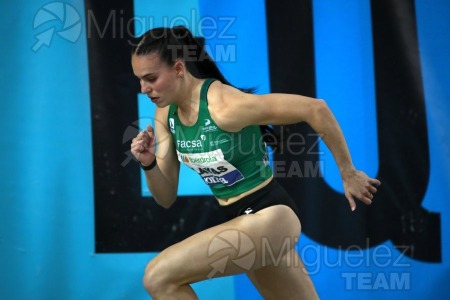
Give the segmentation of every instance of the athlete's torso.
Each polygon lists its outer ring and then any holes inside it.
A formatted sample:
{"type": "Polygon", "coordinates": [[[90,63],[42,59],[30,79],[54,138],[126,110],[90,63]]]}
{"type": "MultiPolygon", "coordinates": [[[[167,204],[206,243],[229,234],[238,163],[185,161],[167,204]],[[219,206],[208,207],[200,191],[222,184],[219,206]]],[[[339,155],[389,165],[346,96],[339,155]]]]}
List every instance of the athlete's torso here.
{"type": "Polygon", "coordinates": [[[228,199],[255,189],[272,177],[272,171],[269,165],[267,150],[259,126],[249,126],[238,132],[228,132],[221,129],[212,119],[208,109],[207,94],[210,85],[215,79],[206,79],[201,88],[197,122],[191,126],[187,126],[182,123],[178,115],[178,106],[170,105],[168,117],[168,125],[174,141],[179,161],[196,171],[210,188],[216,197],[222,199],[228,199]]]}

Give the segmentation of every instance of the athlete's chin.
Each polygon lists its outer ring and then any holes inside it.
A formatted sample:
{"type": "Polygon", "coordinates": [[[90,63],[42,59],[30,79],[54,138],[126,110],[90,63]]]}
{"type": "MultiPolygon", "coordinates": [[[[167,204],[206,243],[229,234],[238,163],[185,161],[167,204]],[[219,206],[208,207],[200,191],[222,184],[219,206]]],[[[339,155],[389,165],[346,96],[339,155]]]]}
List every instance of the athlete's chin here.
{"type": "Polygon", "coordinates": [[[156,103],[155,103],[158,108],[163,108],[168,106],[169,104],[165,102],[158,102],[156,103]]]}
{"type": "Polygon", "coordinates": [[[165,99],[158,98],[154,98],[150,100],[152,100],[152,101],[157,107],[162,108],[163,108],[169,105],[170,104],[163,100],[165,99]]]}

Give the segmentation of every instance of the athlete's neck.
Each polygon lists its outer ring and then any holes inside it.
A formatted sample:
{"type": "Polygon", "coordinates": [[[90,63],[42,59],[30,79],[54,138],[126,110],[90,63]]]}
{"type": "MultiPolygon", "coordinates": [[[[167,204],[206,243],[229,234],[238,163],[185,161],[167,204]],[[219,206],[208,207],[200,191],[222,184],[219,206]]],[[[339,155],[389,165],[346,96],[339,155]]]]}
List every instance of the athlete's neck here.
{"type": "Polygon", "coordinates": [[[197,119],[198,109],[200,98],[200,94],[201,86],[204,80],[193,77],[191,74],[187,73],[182,80],[178,101],[176,101],[178,108],[178,114],[182,116],[187,119],[188,124],[197,119]]]}

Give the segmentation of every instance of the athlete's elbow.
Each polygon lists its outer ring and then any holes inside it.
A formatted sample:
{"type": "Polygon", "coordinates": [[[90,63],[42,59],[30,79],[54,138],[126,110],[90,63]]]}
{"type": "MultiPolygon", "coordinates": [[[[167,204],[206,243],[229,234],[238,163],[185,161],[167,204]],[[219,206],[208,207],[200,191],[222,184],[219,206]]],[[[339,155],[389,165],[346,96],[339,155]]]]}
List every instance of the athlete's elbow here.
{"type": "Polygon", "coordinates": [[[330,109],[325,100],[321,99],[316,99],[316,100],[312,102],[312,110],[317,114],[322,114],[327,113],[331,110],[330,109]]]}
{"type": "Polygon", "coordinates": [[[153,198],[157,204],[164,208],[169,209],[174,203],[177,199],[177,188],[173,188],[173,186],[154,182],[149,182],[148,186],[153,198]]]}
{"type": "Polygon", "coordinates": [[[167,197],[153,197],[158,205],[167,209],[171,208],[173,204],[174,204],[177,199],[177,196],[175,195],[173,196],[167,197]]]}
{"type": "Polygon", "coordinates": [[[321,99],[316,99],[310,103],[310,112],[309,117],[307,121],[311,125],[315,123],[316,122],[322,122],[326,117],[330,115],[331,111],[329,107],[325,101],[321,99]]]}
{"type": "Polygon", "coordinates": [[[171,207],[173,203],[168,203],[170,204],[164,203],[159,203],[161,202],[157,203],[162,207],[166,209],[172,208],[171,207]]]}
{"type": "Polygon", "coordinates": [[[155,197],[154,198],[157,204],[166,209],[169,209],[174,204],[176,200],[176,196],[174,197],[167,197],[162,199],[158,197],[159,198],[155,197]]]}

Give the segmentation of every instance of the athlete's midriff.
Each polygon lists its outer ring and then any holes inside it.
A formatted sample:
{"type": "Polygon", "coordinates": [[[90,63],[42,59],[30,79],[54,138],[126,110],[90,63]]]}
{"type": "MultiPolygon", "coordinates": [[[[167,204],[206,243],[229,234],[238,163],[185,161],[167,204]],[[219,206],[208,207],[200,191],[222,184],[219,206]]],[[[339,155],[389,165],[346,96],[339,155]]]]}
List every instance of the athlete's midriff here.
{"type": "Polygon", "coordinates": [[[247,191],[235,196],[231,197],[227,199],[216,198],[221,206],[226,206],[238,201],[243,198],[255,192],[268,185],[273,178],[273,176],[267,179],[255,187],[247,191]]]}

